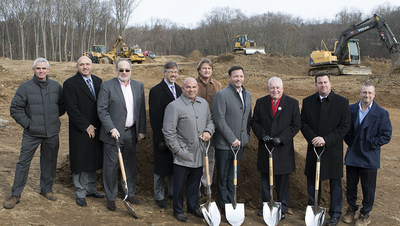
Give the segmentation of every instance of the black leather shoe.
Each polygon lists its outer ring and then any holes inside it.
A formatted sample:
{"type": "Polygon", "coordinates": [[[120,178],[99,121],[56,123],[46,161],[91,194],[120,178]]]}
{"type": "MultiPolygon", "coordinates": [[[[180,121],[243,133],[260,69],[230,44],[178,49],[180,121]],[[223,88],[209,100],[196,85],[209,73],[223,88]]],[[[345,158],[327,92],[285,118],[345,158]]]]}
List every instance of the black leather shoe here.
{"type": "Polygon", "coordinates": [[[257,216],[263,216],[263,209],[262,209],[258,211],[257,216]]]}
{"type": "Polygon", "coordinates": [[[105,198],[105,194],[96,192],[97,193],[91,194],[86,195],[86,197],[102,198],[105,198]]]}
{"type": "Polygon", "coordinates": [[[173,213],[174,217],[179,221],[183,222],[187,222],[188,220],[188,219],[185,215],[184,213],[180,213],[180,214],[173,213]]]}
{"type": "Polygon", "coordinates": [[[127,196],[126,201],[128,201],[133,204],[141,204],[142,203],[141,200],[136,197],[128,197],[127,196]]]}
{"type": "Polygon", "coordinates": [[[155,203],[161,208],[165,209],[169,208],[169,204],[164,200],[155,200],[155,203]]]}
{"type": "Polygon", "coordinates": [[[339,218],[334,218],[335,217],[328,219],[328,220],[326,224],[328,226],[334,226],[338,224],[339,218]]]}
{"type": "Polygon", "coordinates": [[[84,198],[76,198],[76,201],[77,205],[84,207],[88,206],[87,205],[86,199],[84,198]]]}
{"type": "Polygon", "coordinates": [[[286,216],[285,217],[285,213],[281,213],[281,220],[284,220],[286,216]]]}
{"type": "Polygon", "coordinates": [[[107,201],[107,209],[111,211],[115,211],[116,209],[115,201],[107,201]]]}
{"type": "Polygon", "coordinates": [[[199,218],[204,218],[203,213],[198,209],[194,210],[188,210],[188,213],[190,213],[194,215],[199,218]]]}

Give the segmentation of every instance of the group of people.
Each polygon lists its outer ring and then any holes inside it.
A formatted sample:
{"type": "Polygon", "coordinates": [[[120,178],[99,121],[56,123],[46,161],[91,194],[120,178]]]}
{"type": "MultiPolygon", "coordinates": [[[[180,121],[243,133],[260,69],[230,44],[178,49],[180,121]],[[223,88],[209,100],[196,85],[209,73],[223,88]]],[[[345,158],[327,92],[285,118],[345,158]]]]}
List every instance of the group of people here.
{"type": "MultiPolygon", "coordinates": [[[[149,113],[153,136],[154,176],[154,202],[161,208],[170,208],[168,198],[173,200],[173,214],[178,221],[188,222],[183,206],[184,194],[186,190],[187,212],[202,219],[203,215],[199,208],[199,198],[202,194],[209,195],[203,155],[207,151],[211,178],[216,167],[218,203],[221,213],[225,213],[225,204],[234,202],[234,154],[231,149],[237,149],[237,169],[240,169],[241,160],[252,129],[258,140],[258,153],[257,168],[261,176],[261,200],[269,203],[270,197],[268,149],[273,151],[273,167],[277,200],[282,203],[281,219],[285,219],[289,204],[289,174],[295,171],[294,137],[300,130],[308,143],[305,172],[307,179],[308,205],[321,200],[314,200],[316,151],[324,150],[321,160],[321,180],[329,180],[330,190],[330,203],[328,225],[336,225],[342,213],[343,141],[348,145],[345,157],[348,207],[342,219],[346,224],[357,220],[356,225],[369,225],[376,185],[377,170],[380,166],[380,147],[390,141],[392,130],[389,114],[374,101],[375,86],[367,81],[361,86],[360,101],[349,106],[349,100],[333,92],[329,74],[321,73],[315,76],[316,93],[303,100],[301,111],[297,100],[284,94],[283,81],[275,76],[268,80],[269,95],[257,99],[252,115],[251,94],[244,88],[245,70],[239,66],[232,66],[228,72],[228,85],[224,89],[220,82],[212,78],[214,64],[208,59],[202,59],[197,66],[198,78],[185,78],[182,87],[175,83],[180,71],[176,62],[167,62],[164,66],[164,78],[149,91],[149,113]],[[363,192],[362,206],[358,218],[357,189],[360,179],[363,192]]],[[[101,79],[91,73],[93,66],[89,58],[83,55],[77,62],[77,74],[66,80],[62,86],[48,77],[49,65],[47,59],[37,58],[33,65],[34,77],[20,85],[11,103],[10,114],[24,129],[19,159],[17,163],[11,197],[6,200],[2,207],[10,209],[18,204],[27,179],[30,163],[37,148],[41,144],[40,164],[41,168],[40,187],[42,195],[53,202],[57,199],[51,189],[54,184],[59,143],[60,116],[67,112],[69,119],[69,136],[70,162],[77,206],[87,206],[86,197],[107,198],[107,209],[114,211],[118,188],[118,142],[124,159],[128,190],[126,201],[140,205],[140,199],[136,196],[137,158],[137,142],[145,138],[146,124],[145,95],[143,83],[131,79],[132,67],[130,60],[121,60],[116,63],[116,77],[103,83],[101,79]],[[99,193],[96,186],[96,170],[102,168],[105,194],[99,193]]]]}

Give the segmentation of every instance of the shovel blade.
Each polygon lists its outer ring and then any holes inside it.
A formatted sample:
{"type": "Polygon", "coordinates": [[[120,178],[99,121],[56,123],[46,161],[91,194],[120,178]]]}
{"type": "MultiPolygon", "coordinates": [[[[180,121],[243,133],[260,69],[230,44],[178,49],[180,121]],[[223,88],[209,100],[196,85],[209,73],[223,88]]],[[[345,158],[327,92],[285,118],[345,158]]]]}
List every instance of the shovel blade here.
{"type": "Polygon", "coordinates": [[[221,220],[221,216],[218,208],[215,202],[209,202],[211,203],[206,202],[208,203],[203,204],[200,206],[204,217],[209,226],[217,226],[220,224],[221,220]]]}
{"type": "Polygon", "coordinates": [[[269,202],[264,202],[263,205],[263,218],[265,222],[268,226],[274,226],[278,224],[281,218],[281,208],[282,206],[280,202],[273,202],[275,203],[269,202]]]}
{"type": "Polygon", "coordinates": [[[326,208],[320,207],[316,207],[308,205],[306,210],[305,221],[305,222],[307,226],[322,226],[324,221],[326,210],[326,208]]]}
{"type": "Polygon", "coordinates": [[[127,209],[130,214],[136,219],[137,219],[139,218],[136,212],[133,208],[127,201],[123,200],[124,205],[127,209]]]}
{"type": "Polygon", "coordinates": [[[226,218],[231,225],[234,226],[239,226],[244,222],[245,214],[244,204],[242,203],[237,203],[235,208],[234,209],[232,204],[225,204],[226,218]]]}

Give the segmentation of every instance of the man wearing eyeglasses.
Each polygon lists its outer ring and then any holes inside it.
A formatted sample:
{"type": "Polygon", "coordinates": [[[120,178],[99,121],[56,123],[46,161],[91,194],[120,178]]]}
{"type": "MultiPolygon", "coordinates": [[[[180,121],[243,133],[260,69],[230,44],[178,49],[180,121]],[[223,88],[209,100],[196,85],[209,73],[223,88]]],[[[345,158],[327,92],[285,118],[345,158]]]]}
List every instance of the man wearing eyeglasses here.
{"type": "Polygon", "coordinates": [[[168,196],[172,198],[173,194],[173,158],[172,153],[166,145],[163,133],[162,132],[165,109],[169,103],[173,101],[181,95],[182,91],[181,87],[177,84],[175,82],[178,77],[179,70],[178,65],[174,62],[167,62],[164,66],[164,78],[157,85],[150,89],[149,96],[149,109],[150,121],[153,133],[154,170],[154,196],[156,204],[161,208],[169,208],[169,204],[165,198],[164,184],[164,180],[167,179],[168,192],[168,196]]]}
{"type": "Polygon", "coordinates": [[[104,143],[103,147],[104,151],[103,172],[104,187],[106,192],[107,204],[107,209],[114,211],[116,208],[115,201],[118,191],[118,171],[119,167],[118,156],[118,151],[116,145],[116,138],[119,141],[123,158],[127,178],[128,192],[128,197],[126,200],[134,204],[139,204],[142,202],[135,196],[136,188],[137,164],[137,141],[145,138],[146,128],[146,116],[144,90],[143,83],[130,79],[132,67],[131,62],[127,60],[119,60],[116,65],[116,78],[110,80],[101,84],[97,105],[98,115],[102,125],[100,133],[100,140],[104,143]]]}
{"type": "Polygon", "coordinates": [[[40,180],[40,194],[49,200],[56,201],[57,199],[52,191],[52,187],[55,181],[57,160],[59,145],[59,133],[61,124],[59,117],[65,113],[62,95],[62,86],[57,82],[48,78],[49,68],[49,62],[43,58],[37,58],[33,64],[33,69],[34,75],[32,79],[21,84],[12,100],[10,108],[10,114],[18,124],[25,128],[22,136],[21,149],[19,159],[16,165],[15,176],[11,196],[3,205],[4,208],[9,209],[13,208],[20,200],[21,194],[27,181],[30,164],[37,148],[40,144],[40,169],[41,173],[40,180]]]}

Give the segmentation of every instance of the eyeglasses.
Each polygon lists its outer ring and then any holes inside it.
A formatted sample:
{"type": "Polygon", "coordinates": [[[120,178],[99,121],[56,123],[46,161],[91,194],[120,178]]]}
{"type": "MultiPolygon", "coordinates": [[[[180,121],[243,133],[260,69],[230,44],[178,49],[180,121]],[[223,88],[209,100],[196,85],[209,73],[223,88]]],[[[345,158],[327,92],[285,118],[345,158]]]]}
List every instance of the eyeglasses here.
{"type": "Polygon", "coordinates": [[[48,68],[44,67],[37,67],[34,69],[39,70],[46,70],[48,68]]]}
{"type": "Polygon", "coordinates": [[[178,74],[179,71],[175,70],[167,70],[166,73],[171,74],[178,74]]]}
{"type": "Polygon", "coordinates": [[[130,72],[132,70],[128,69],[119,69],[119,72],[125,72],[123,71],[127,72],[130,72]]]}

